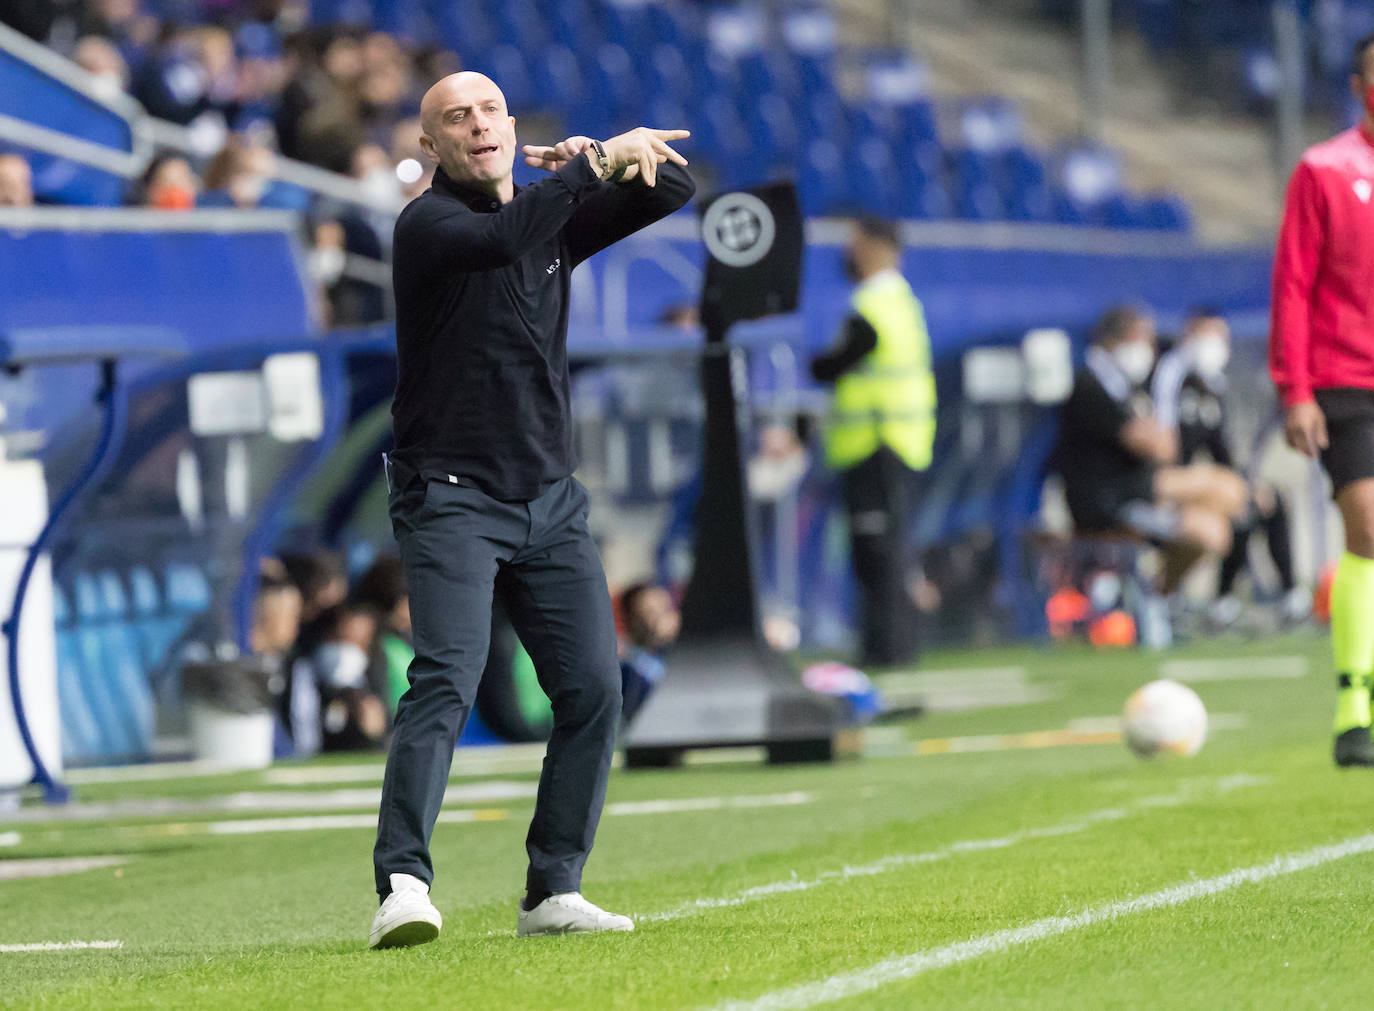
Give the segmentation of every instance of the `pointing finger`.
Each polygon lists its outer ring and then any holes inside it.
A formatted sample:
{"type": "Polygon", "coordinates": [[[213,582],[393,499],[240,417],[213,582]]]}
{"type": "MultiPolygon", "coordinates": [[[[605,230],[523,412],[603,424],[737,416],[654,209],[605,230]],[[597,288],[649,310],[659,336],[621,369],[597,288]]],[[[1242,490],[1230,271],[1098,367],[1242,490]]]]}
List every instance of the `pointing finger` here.
{"type": "Polygon", "coordinates": [[[663,142],[656,139],[653,143],[654,148],[661,155],[661,160],[665,158],[683,166],[687,166],[687,159],[663,142]]]}
{"type": "Polygon", "coordinates": [[[683,129],[672,130],[660,129],[651,129],[650,132],[657,138],[661,140],[680,140],[691,136],[690,131],[683,129]]]}

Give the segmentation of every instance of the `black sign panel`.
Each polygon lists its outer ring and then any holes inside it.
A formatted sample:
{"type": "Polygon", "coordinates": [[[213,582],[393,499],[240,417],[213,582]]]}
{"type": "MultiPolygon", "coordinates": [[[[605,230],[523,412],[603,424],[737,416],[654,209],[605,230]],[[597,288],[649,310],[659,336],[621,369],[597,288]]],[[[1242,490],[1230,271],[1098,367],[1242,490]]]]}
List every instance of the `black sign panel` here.
{"type": "Polygon", "coordinates": [[[702,204],[701,216],[702,236],[709,256],[701,305],[708,335],[716,336],[736,321],[795,311],[798,306],[803,244],[802,218],[793,183],[782,182],[723,193],[702,204]]]}

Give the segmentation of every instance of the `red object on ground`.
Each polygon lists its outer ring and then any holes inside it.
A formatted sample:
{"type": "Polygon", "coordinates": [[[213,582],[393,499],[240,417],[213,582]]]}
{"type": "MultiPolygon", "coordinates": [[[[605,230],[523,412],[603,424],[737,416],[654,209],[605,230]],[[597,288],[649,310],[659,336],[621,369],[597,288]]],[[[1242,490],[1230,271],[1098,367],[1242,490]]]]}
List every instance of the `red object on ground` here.
{"type": "Polygon", "coordinates": [[[1322,571],[1313,592],[1313,601],[1312,608],[1313,616],[1323,623],[1329,623],[1331,615],[1331,591],[1336,571],[1336,564],[1328,564],[1322,571]]]}
{"type": "Polygon", "coordinates": [[[1075,625],[1084,621],[1089,613],[1090,603],[1087,597],[1076,589],[1070,586],[1061,589],[1051,596],[1046,604],[1046,615],[1051,636],[1056,639],[1065,639],[1073,634],[1075,625]]]}
{"type": "Polygon", "coordinates": [[[1115,610],[1105,614],[1093,621],[1089,628],[1089,640],[1094,646],[1105,647],[1126,647],[1134,645],[1136,641],[1136,625],[1132,617],[1124,611],[1115,610]]]}

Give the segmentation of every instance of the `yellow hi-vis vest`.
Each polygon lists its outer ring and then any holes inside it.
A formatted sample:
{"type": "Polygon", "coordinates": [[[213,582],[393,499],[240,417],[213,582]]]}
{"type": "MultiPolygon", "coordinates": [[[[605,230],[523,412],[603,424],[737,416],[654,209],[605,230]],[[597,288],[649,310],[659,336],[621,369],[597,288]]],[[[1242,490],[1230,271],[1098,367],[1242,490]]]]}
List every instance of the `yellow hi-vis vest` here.
{"type": "Polygon", "coordinates": [[[930,466],[935,432],[936,394],[929,339],[922,307],[902,275],[890,270],[857,286],[852,299],[852,308],[877,331],[877,346],[853,369],[842,375],[836,383],[826,441],[827,462],[832,469],[847,469],[863,461],[886,444],[912,469],[922,470],[930,466]]]}

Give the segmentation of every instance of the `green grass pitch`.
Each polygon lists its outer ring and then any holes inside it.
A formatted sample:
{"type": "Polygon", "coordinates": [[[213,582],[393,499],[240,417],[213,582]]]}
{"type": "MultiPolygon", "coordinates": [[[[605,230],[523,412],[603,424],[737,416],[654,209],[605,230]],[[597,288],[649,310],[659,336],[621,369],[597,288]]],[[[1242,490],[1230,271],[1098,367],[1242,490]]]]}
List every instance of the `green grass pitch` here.
{"type": "Polygon", "coordinates": [[[369,855],[381,760],[371,755],[244,774],[78,784],[74,817],[29,822],[33,804],[0,830],[0,947],[66,941],[121,941],[119,949],[0,951],[0,1006],[50,1008],[916,1008],[1342,1008],[1368,1006],[1374,986],[1374,772],[1335,770],[1329,758],[1333,688],[1325,640],[1307,634],[1258,644],[1208,644],[1166,654],[1024,649],[928,656],[924,667],[1019,667],[1046,698],[1017,705],[938,713],[871,733],[869,756],[825,766],[768,767],[750,760],[693,764],[678,770],[612,774],[608,807],[583,884],[593,902],[640,917],[635,934],[518,940],[514,930],[534,769],[526,757],[486,772],[460,763],[435,841],[435,901],[446,921],[439,941],[416,949],[368,952],[365,937],[375,907],[369,855]],[[1101,731],[1132,690],[1177,658],[1246,660],[1195,686],[1219,725],[1198,758],[1140,762],[1101,731]],[[6,879],[16,860],[115,857],[124,862],[58,877],[6,879]],[[342,827],[228,834],[223,822],[329,816],[342,827]]]}

